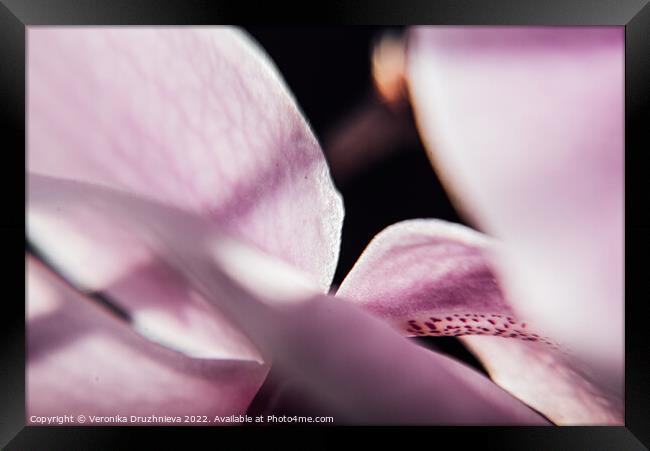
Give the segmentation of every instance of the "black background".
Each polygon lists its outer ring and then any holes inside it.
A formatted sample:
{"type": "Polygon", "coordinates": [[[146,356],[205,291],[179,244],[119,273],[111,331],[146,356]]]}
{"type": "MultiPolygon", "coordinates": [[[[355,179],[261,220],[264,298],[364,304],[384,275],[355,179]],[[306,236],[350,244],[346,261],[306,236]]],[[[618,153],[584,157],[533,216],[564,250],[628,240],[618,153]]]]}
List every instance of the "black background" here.
{"type": "MultiPolygon", "coordinates": [[[[248,31],[267,52],[281,73],[320,142],[330,163],[330,169],[345,206],[340,258],[334,280],[334,286],[340,284],[370,240],[383,229],[399,221],[415,218],[434,218],[457,222],[462,222],[447,196],[427,157],[423,146],[418,138],[414,120],[407,107],[395,115],[394,122],[408,122],[402,138],[381,157],[367,155],[363,164],[351,175],[343,178],[344,169],[330,158],[330,144],[342,128],[341,123],[349,123],[352,128],[358,117],[356,111],[390,109],[382,104],[372,81],[371,54],[379,39],[387,34],[398,35],[405,33],[404,27],[363,27],[246,27],[248,31]]],[[[486,372],[480,363],[455,337],[419,337],[414,339],[424,346],[449,354],[481,371],[486,372]]],[[[288,388],[272,372],[252,407],[252,414],[264,409],[263,403],[281,389],[284,394],[288,388]]],[[[304,394],[292,391],[274,406],[274,411],[289,414],[305,410],[304,394]]],[[[357,149],[338,149],[351,152],[357,149]]]]}
{"type": "MultiPolygon", "coordinates": [[[[380,38],[386,34],[399,35],[405,32],[403,27],[246,27],[248,31],[267,52],[283,76],[322,146],[335,182],[343,197],[345,211],[340,256],[333,286],[340,284],[370,240],[384,228],[402,220],[416,218],[433,218],[462,222],[449,200],[427,157],[422,144],[418,138],[414,121],[409,109],[404,108],[395,114],[393,122],[388,112],[387,124],[378,124],[378,128],[398,122],[407,122],[403,136],[381,158],[368,154],[363,164],[349,176],[344,177],[344,168],[331,161],[330,144],[338,133],[343,133],[345,123],[352,129],[358,119],[357,111],[391,109],[383,105],[374,87],[371,69],[371,53],[380,38]]],[[[251,408],[251,414],[263,413],[267,399],[274,399],[273,411],[277,413],[294,414],[310,411],[310,406],[305,394],[294,391],[272,371],[251,408]],[[287,393],[277,402],[277,391],[287,393]]],[[[485,373],[481,363],[454,337],[418,337],[413,339],[422,345],[453,356],[485,373]]],[[[343,152],[357,149],[337,149],[343,152]]],[[[371,129],[370,133],[380,131],[371,129]]]]}
{"type": "MultiPolygon", "coordinates": [[[[401,32],[400,27],[247,27],[247,31],[261,44],[274,61],[293,93],[328,157],[328,136],[334,134],[340,123],[356,110],[373,104],[373,84],[371,74],[370,55],[375,42],[387,32],[401,32]]],[[[343,182],[336,165],[330,165],[333,177],[344,199],[345,215],[340,258],[334,282],[339,285],[372,237],[386,227],[401,220],[415,218],[436,218],[459,222],[459,218],[444,192],[419,141],[405,138],[402,143],[393,147],[389,155],[372,164],[366,165],[343,182]]]]}
{"type": "MultiPolygon", "coordinates": [[[[650,444],[650,371],[649,367],[650,337],[647,325],[647,256],[650,251],[650,229],[647,150],[650,144],[650,57],[650,7],[647,0],[561,0],[541,2],[537,0],[402,0],[395,2],[380,0],[332,0],[325,2],[292,2],[284,7],[278,2],[240,0],[236,2],[192,0],[145,1],[121,0],[0,0],[0,123],[3,141],[1,188],[4,214],[0,215],[0,249],[2,253],[3,310],[0,321],[0,446],[12,440],[7,449],[32,450],[119,449],[134,448],[142,439],[146,449],[199,449],[198,442],[204,441],[210,449],[250,449],[253,439],[266,448],[330,449],[348,445],[353,429],[284,428],[246,429],[152,427],[148,428],[24,427],[24,279],[24,191],[19,188],[24,182],[24,112],[25,26],[39,24],[78,25],[163,24],[274,23],[415,24],[626,25],[626,33],[626,400],[625,427],[504,428],[492,427],[454,428],[357,428],[366,446],[435,447],[450,445],[455,449],[544,450],[644,450],[643,443],[650,444]]],[[[307,115],[318,132],[320,119],[308,110],[307,115]]],[[[309,108],[304,97],[300,101],[304,111],[309,108]]],[[[342,261],[353,261],[355,257],[343,255],[342,261]]],[[[291,86],[298,97],[302,88],[291,86]]],[[[281,65],[279,55],[271,56],[281,65]]],[[[292,76],[284,73],[290,84],[292,76]]]]}

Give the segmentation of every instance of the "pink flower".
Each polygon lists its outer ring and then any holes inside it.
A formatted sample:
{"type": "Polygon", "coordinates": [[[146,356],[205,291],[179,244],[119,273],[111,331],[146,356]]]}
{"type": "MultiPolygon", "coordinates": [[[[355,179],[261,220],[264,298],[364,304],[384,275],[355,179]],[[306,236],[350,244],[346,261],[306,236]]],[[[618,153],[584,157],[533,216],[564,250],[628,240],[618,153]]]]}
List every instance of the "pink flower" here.
{"type": "Polygon", "coordinates": [[[382,231],[370,244],[335,295],[327,295],[337,261],[343,208],[318,143],[271,62],[244,34],[230,28],[184,29],[30,28],[28,34],[28,238],[68,283],[30,256],[28,260],[28,418],[33,415],[208,415],[243,414],[273,364],[299,382],[340,423],[546,424],[530,405],[558,424],[622,423],[620,385],[622,357],[622,96],[622,31],[618,29],[470,29],[433,27],[413,30],[409,39],[408,80],[421,131],[445,179],[469,213],[500,241],[495,241],[468,228],[434,220],[405,221],[382,231]],[[492,380],[461,363],[407,341],[403,335],[459,335],[486,365],[492,380]],[[96,291],[112,299],[126,314],[117,316],[88,297],[96,291]]]}

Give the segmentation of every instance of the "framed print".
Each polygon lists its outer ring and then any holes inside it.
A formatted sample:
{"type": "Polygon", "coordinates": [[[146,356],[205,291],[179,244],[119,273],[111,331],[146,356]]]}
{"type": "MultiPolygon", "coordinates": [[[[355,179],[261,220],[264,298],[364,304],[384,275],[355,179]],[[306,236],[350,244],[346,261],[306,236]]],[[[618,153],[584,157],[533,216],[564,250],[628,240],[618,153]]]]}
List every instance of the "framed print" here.
{"type": "Polygon", "coordinates": [[[268,4],[61,2],[3,2],[1,29],[3,114],[11,164],[5,172],[5,284],[14,288],[4,304],[1,443],[9,449],[123,448],[135,433],[163,440],[162,447],[225,436],[241,442],[299,433],[323,447],[338,434],[366,433],[383,440],[403,432],[417,443],[433,435],[462,445],[516,449],[641,449],[648,445],[648,341],[643,312],[643,265],[636,262],[647,250],[645,165],[650,7],[644,1],[536,4],[532,2],[403,2],[390,8],[370,2],[336,2],[303,11],[300,5],[287,14],[268,4]],[[16,187],[24,165],[24,198],[16,187]],[[16,235],[25,228],[25,248],[16,235]]]}

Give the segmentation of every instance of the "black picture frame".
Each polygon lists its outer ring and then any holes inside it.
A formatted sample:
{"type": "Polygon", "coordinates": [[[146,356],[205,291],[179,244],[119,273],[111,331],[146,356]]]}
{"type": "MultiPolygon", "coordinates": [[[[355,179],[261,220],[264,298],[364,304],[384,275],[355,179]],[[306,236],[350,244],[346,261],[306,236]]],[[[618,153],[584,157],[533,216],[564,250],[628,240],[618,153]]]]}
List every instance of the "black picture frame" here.
{"type": "MultiPolygon", "coordinates": [[[[405,446],[430,445],[440,447],[444,442],[495,449],[637,450],[650,446],[650,339],[644,311],[646,300],[645,266],[639,261],[650,251],[648,237],[650,223],[644,210],[650,203],[645,179],[648,173],[642,154],[650,148],[648,118],[650,82],[650,7],[647,0],[568,0],[540,2],[532,0],[507,1],[455,0],[432,2],[409,0],[393,2],[375,0],[290,4],[284,9],[276,2],[244,0],[235,2],[167,1],[162,4],[154,1],[0,0],[0,119],[6,144],[3,153],[4,171],[1,179],[4,212],[0,217],[0,240],[3,253],[3,286],[9,287],[0,316],[1,347],[0,352],[0,447],[10,449],[121,449],[129,445],[135,434],[143,434],[161,444],[158,448],[176,447],[177,440],[202,439],[214,445],[225,436],[238,440],[241,447],[253,434],[249,428],[35,427],[25,426],[25,356],[24,278],[24,249],[20,235],[25,229],[24,190],[22,197],[18,188],[24,177],[25,156],[18,149],[25,149],[25,29],[33,25],[163,25],[197,25],[227,23],[373,24],[380,25],[425,24],[546,25],[625,25],[626,202],[626,310],[625,427],[551,427],[547,428],[511,427],[461,427],[408,428],[405,446]]],[[[280,433],[301,434],[310,448],[326,445],[333,435],[333,428],[265,428],[254,430],[269,438],[280,433]]],[[[363,427],[382,441],[390,430],[363,427]]]]}

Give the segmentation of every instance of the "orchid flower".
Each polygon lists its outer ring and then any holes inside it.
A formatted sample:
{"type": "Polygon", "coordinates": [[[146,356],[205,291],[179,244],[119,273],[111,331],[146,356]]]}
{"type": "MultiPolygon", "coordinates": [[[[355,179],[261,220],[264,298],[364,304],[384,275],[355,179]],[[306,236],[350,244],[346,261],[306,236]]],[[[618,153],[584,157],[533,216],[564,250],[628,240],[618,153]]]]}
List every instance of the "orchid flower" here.
{"type": "Polygon", "coordinates": [[[622,423],[619,374],[606,371],[621,363],[622,81],[622,32],[618,29],[473,29],[428,27],[409,31],[406,76],[421,132],[445,180],[468,212],[496,238],[440,220],[413,220],[395,224],[374,238],[335,294],[328,294],[338,256],[343,208],[319,144],[272,63],[248,37],[236,29],[40,28],[28,29],[28,236],[50,266],[27,256],[28,320],[27,415],[227,415],[244,413],[272,365],[299,382],[337,422],[383,424],[549,424],[622,423]],[[404,338],[421,335],[458,335],[486,366],[490,379],[466,365],[404,338]],[[117,313],[96,300],[98,293],[120,309],[117,313]]]}

